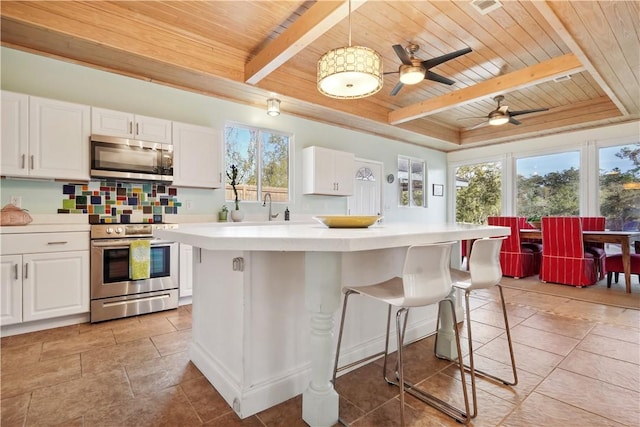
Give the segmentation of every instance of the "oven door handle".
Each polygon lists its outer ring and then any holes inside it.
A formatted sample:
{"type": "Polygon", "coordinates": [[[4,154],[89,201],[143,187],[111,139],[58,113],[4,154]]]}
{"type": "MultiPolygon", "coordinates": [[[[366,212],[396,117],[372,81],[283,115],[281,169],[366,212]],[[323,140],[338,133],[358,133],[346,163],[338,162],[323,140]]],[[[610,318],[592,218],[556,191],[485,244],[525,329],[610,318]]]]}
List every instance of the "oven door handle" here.
{"type": "MultiPolygon", "coordinates": [[[[116,249],[128,249],[132,240],[137,240],[133,239],[131,240],[122,240],[100,241],[92,241],[91,243],[92,247],[100,247],[116,249]]],[[[155,239],[157,240],[150,240],[150,245],[152,246],[168,245],[176,242],[163,240],[155,239]]]]}

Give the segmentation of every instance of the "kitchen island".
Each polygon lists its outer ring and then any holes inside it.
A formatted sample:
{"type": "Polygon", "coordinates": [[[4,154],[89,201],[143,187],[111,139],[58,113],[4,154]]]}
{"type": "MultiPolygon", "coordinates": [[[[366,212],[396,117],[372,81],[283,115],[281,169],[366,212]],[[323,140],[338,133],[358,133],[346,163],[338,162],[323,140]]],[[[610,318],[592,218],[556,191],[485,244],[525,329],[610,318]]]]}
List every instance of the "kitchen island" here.
{"type": "MultiPolygon", "coordinates": [[[[320,224],[301,224],[267,223],[226,226],[198,224],[182,226],[177,230],[157,230],[158,237],[194,246],[191,359],[240,417],[245,418],[303,392],[303,418],[310,426],[331,426],[338,421],[338,397],[331,383],[335,342],[333,334],[343,285],[364,285],[387,279],[401,273],[406,249],[409,245],[509,235],[509,228],[463,224],[386,223],[358,229],[330,229],[320,224]]],[[[384,349],[386,307],[363,298],[353,302],[352,316],[344,333],[341,365],[384,349]]],[[[436,324],[436,306],[413,310],[407,328],[407,340],[416,339],[434,333],[436,324]]]]}

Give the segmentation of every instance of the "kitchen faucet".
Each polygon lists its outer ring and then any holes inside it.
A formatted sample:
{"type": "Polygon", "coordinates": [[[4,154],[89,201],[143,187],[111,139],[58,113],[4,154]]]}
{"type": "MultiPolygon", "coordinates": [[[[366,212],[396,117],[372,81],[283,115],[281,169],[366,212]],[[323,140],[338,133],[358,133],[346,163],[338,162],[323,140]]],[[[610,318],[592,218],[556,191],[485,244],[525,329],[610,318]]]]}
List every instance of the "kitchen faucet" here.
{"type": "Polygon", "coordinates": [[[269,200],[269,202],[268,222],[269,221],[271,221],[279,215],[278,213],[272,215],[272,198],[270,193],[266,192],[264,196],[263,205],[263,207],[266,206],[267,196],[269,200]]]}

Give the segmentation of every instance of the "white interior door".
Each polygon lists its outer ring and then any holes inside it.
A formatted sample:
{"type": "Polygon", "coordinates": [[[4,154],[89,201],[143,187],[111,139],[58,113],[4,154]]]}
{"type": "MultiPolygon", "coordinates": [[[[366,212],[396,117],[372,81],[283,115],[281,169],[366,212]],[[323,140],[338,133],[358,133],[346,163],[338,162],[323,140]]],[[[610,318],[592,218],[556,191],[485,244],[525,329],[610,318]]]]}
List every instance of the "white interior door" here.
{"type": "Polygon", "coordinates": [[[379,162],[362,159],[356,159],[354,171],[354,190],[353,195],[348,198],[348,211],[350,215],[380,215],[382,211],[382,182],[383,164],[379,162]]]}

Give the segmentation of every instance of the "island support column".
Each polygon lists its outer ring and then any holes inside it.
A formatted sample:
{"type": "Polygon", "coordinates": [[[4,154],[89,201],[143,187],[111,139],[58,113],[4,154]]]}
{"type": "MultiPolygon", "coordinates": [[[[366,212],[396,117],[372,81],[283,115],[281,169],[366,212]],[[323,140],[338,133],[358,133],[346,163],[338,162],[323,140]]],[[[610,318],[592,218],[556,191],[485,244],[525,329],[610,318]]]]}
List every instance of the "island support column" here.
{"type": "Polygon", "coordinates": [[[341,292],[341,253],[327,252],[305,252],[305,305],[310,315],[310,329],[311,377],[309,385],[303,393],[302,416],[303,420],[312,427],[330,427],[338,422],[339,397],[332,384],[334,345],[333,341],[334,319],[334,314],[339,308],[341,292]]]}

